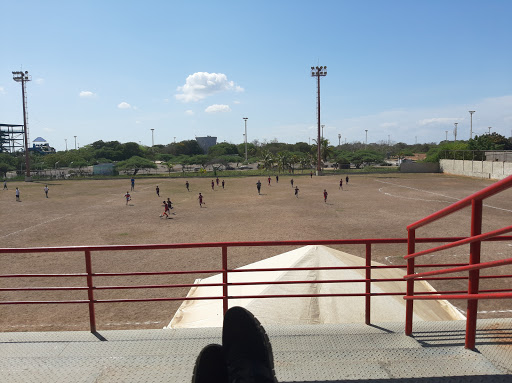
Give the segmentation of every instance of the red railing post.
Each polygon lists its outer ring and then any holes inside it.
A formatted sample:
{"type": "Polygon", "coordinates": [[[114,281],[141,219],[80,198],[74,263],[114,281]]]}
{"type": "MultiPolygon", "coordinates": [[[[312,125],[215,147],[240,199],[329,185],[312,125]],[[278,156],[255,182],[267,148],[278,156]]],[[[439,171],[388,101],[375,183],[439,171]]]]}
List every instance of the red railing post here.
{"type": "MultiPolygon", "coordinates": [[[[413,300],[406,300],[406,313],[405,333],[408,337],[412,334],[413,310],[413,300]]],[[[408,248],[407,250],[408,254],[413,254],[415,251],[415,229],[408,229],[408,248]]],[[[414,296],[414,279],[407,279],[406,296],[414,296]]],[[[410,275],[414,273],[415,263],[415,258],[409,258],[407,261],[407,274],[410,275]]]]}
{"type": "Polygon", "coordinates": [[[365,276],[366,280],[365,285],[365,294],[366,292],[365,301],[365,321],[366,325],[370,325],[371,321],[371,263],[371,243],[366,243],[366,267],[365,272],[366,270],[365,276]]]}
{"type": "Polygon", "coordinates": [[[92,274],[92,265],[91,254],[90,250],[86,250],[85,253],[86,270],[87,276],[88,295],[89,305],[90,329],[91,332],[94,333],[96,332],[95,307],[94,306],[94,298],[93,287],[94,289],[92,274]]]}
{"type": "Polygon", "coordinates": [[[223,314],[227,313],[228,307],[228,271],[227,250],[227,246],[222,246],[222,263],[223,293],[223,314]]]}
{"type": "MultiPolygon", "coordinates": [[[[478,305],[478,299],[469,299],[467,305],[466,337],[465,342],[465,348],[470,349],[475,349],[476,330],[478,305]]],[[[475,236],[481,234],[482,224],[482,213],[483,201],[480,199],[473,199],[472,202],[471,229],[471,236],[475,236]]],[[[468,286],[468,294],[478,294],[479,290],[479,269],[469,271],[468,286]]],[[[477,241],[470,244],[470,255],[469,264],[471,265],[480,263],[481,247],[481,241],[477,241]]]]}

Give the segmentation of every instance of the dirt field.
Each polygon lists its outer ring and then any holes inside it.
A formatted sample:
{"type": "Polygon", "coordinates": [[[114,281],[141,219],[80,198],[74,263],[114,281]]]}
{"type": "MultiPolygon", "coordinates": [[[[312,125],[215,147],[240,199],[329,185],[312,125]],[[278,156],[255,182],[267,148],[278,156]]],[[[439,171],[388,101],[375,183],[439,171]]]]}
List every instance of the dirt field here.
{"type": "MultiPolygon", "coordinates": [[[[262,177],[262,192],[259,196],[256,189],[257,178],[226,178],[225,190],[218,186],[212,191],[210,179],[190,179],[190,193],[185,189],[185,179],[137,179],[130,203],[126,207],[124,195],[130,188],[130,180],[110,180],[56,181],[49,183],[49,199],[45,198],[42,183],[9,182],[9,191],[0,191],[0,247],[9,247],[134,244],[312,239],[384,238],[405,237],[407,225],[491,184],[491,181],[433,174],[393,175],[351,175],[349,184],[339,191],[339,176],[310,177],[306,175],[293,175],[295,185],[299,187],[299,198],[295,198],[290,182],[291,176],[279,176],[279,183],[272,177],[271,187],[262,177]],[[162,200],[171,197],[175,207],[172,219],[161,219],[162,200]],[[197,198],[199,191],[203,193],[206,206],[200,209],[197,198]],[[15,202],[15,186],[21,189],[21,202],[15,202]],[[329,192],[327,203],[323,201],[323,189],[329,192]],[[160,188],[160,198],[154,190],[158,184],[160,188]]],[[[104,252],[93,255],[94,272],[163,271],[178,270],[217,269],[221,267],[220,249],[191,249],[193,250],[161,251],[104,252]]],[[[88,326],[87,305],[63,304],[59,305],[0,305],[0,331],[87,330],[88,326]]],[[[96,304],[98,329],[161,328],[168,324],[178,306],[178,302],[96,304]]],[[[84,273],[83,253],[59,253],[55,254],[0,254],[0,273],[84,273]]],[[[512,189],[485,201],[483,232],[509,225],[512,220],[512,189]]],[[[417,232],[418,237],[445,236],[464,236],[469,234],[470,211],[467,209],[417,232]]],[[[192,283],[199,275],[95,279],[95,285],[192,283]]],[[[235,248],[229,251],[231,267],[237,267],[292,249],[287,247],[259,248],[235,248]]],[[[94,293],[97,299],[120,298],[184,296],[188,289],[158,290],[105,290],[94,293]]],[[[86,299],[86,292],[44,292],[0,292],[0,301],[15,300],[86,299]]],[[[0,278],[0,287],[37,286],[84,286],[84,278],[54,278],[53,280],[0,278]]],[[[402,257],[406,252],[406,245],[381,245],[372,247],[373,260],[387,264],[404,264],[402,257]]],[[[482,301],[479,307],[480,317],[512,317],[512,300],[482,301]]],[[[512,242],[496,242],[483,245],[482,261],[511,257],[512,242]]],[[[467,262],[469,247],[460,247],[437,256],[455,262],[467,262]]],[[[358,255],[364,254],[364,245],[337,247],[341,250],[358,255]]],[[[481,288],[497,288],[510,285],[510,281],[481,282],[481,288]]],[[[466,289],[466,281],[451,283],[450,288],[466,289]]],[[[446,287],[446,283],[432,283],[439,291],[446,287]]],[[[465,303],[454,301],[455,305],[465,311],[465,303]]],[[[501,270],[500,274],[512,274],[511,268],[501,270]]],[[[437,262],[430,256],[423,263],[437,262]]]]}

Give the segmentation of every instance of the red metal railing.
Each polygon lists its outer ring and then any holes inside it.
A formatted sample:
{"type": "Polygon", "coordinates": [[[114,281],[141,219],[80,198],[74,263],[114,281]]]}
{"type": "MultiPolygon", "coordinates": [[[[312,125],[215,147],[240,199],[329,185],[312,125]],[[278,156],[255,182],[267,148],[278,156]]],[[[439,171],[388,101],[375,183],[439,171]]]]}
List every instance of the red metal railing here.
{"type": "Polygon", "coordinates": [[[481,263],[481,241],[511,237],[498,236],[505,233],[512,232],[512,225],[482,234],[482,214],[483,200],[512,187],[512,175],[498,182],[408,226],[408,255],[404,257],[407,261],[407,275],[403,278],[407,280],[406,309],[406,315],[405,334],[412,335],[413,303],[415,299],[468,299],[467,312],[465,348],[474,349],[475,345],[478,299],[499,299],[512,298],[512,293],[508,291],[485,293],[479,292],[480,269],[512,264],[512,258],[501,260],[481,263]],[[419,252],[415,252],[415,244],[419,242],[416,238],[416,229],[472,205],[471,220],[471,230],[470,237],[451,242],[447,244],[419,252]],[[468,287],[467,294],[453,294],[449,295],[441,294],[428,296],[424,295],[415,295],[414,288],[414,281],[432,276],[464,271],[468,271],[468,287]],[[462,266],[422,273],[415,273],[415,258],[427,254],[465,244],[470,244],[469,262],[468,266],[462,266]]]}
{"type": "MultiPolygon", "coordinates": [[[[42,278],[73,277],[85,279],[85,286],[61,287],[1,287],[0,292],[47,291],[87,291],[87,299],[40,300],[36,301],[22,300],[0,301],[0,305],[67,304],[88,304],[89,320],[91,332],[96,332],[95,304],[103,303],[201,300],[210,299],[222,299],[224,312],[227,311],[229,299],[256,298],[317,297],[338,296],[365,296],[365,323],[370,324],[371,298],[386,295],[404,296],[404,292],[372,293],[371,288],[372,283],[395,281],[405,281],[401,278],[391,279],[382,279],[372,278],[372,270],[393,268],[406,269],[406,265],[386,266],[372,266],[372,245],[407,244],[407,238],[392,238],[390,239],[361,239],[339,240],[240,242],[202,243],[101,246],[55,247],[41,248],[0,248],[0,254],[57,253],[68,252],[85,256],[85,273],[49,274],[0,274],[0,281],[9,278],[23,279],[28,278],[42,278]],[[365,266],[290,268],[246,269],[229,269],[228,264],[228,247],[291,246],[303,246],[306,245],[365,245],[365,266]],[[221,248],[221,268],[213,270],[187,270],[148,272],[114,272],[100,273],[94,272],[92,253],[107,251],[163,250],[190,249],[195,248],[221,248]],[[222,273],[222,283],[202,284],[202,286],[222,286],[222,296],[192,297],[129,298],[121,299],[95,299],[94,291],[111,290],[179,288],[198,286],[193,284],[142,285],[104,286],[94,284],[98,278],[109,277],[146,276],[192,274],[211,274],[222,273]],[[312,284],[329,283],[365,283],[365,293],[337,294],[314,294],[235,296],[229,294],[229,286],[251,285],[300,284],[312,284]],[[229,273],[269,271],[310,270],[344,270],[342,269],[365,270],[365,278],[353,280],[311,280],[283,281],[229,282],[229,273]]],[[[418,238],[415,243],[441,243],[466,240],[460,237],[449,238],[418,238]]],[[[428,277],[423,280],[466,279],[468,277],[428,277]]],[[[512,236],[506,237],[500,237],[485,239],[492,241],[512,240],[512,236]]],[[[455,263],[442,265],[444,267],[464,267],[468,264],[455,263]]],[[[440,291],[434,293],[445,294],[460,294],[464,291],[440,291]]],[[[437,268],[441,265],[424,264],[415,267],[437,268]]],[[[500,278],[512,276],[490,275],[485,278],[500,278]]],[[[433,292],[421,292],[425,295],[434,294],[433,292]]],[[[499,290],[488,290],[487,293],[494,293],[499,290]]]]}

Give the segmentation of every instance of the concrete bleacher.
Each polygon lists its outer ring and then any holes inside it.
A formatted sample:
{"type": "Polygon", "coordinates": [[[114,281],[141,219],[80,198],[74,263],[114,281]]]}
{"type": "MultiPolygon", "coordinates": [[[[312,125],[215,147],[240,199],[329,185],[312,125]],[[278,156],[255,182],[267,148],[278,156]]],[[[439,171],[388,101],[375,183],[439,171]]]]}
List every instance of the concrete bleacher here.
{"type": "MultiPolygon", "coordinates": [[[[266,325],[274,353],[276,371],[279,382],[339,382],[360,381],[385,382],[512,382],[512,319],[490,319],[478,321],[476,351],[464,349],[465,321],[415,322],[413,337],[404,336],[403,323],[391,322],[371,325],[357,324],[283,325],[266,325]]],[[[101,331],[95,334],[88,332],[50,332],[0,333],[0,382],[191,382],[194,361],[202,347],[210,343],[220,343],[222,329],[217,327],[150,330],[101,331]]]]}

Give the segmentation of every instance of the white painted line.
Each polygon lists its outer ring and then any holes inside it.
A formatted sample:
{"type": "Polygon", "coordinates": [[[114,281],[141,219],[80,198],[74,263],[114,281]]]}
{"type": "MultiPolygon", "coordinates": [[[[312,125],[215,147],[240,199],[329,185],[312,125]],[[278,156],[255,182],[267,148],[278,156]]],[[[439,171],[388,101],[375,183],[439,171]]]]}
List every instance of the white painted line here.
{"type": "MultiPolygon", "coordinates": [[[[424,193],[427,193],[440,196],[458,201],[461,199],[453,197],[444,195],[444,194],[433,192],[412,187],[393,183],[379,180],[374,180],[377,182],[388,184],[393,186],[405,188],[413,190],[424,193]]],[[[425,201],[444,202],[448,201],[429,200],[425,199],[397,196],[382,191],[383,188],[380,188],[379,191],[380,192],[393,197],[405,199],[411,199],[425,201]]],[[[503,211],[512,212],[512,210],[493,206],[485,204],[483,206],[503,211]]]]}
{"type": "Polygon", "coordinates": [[[62,216],[46,221],[45,221],[29,227],[13,232],[10,233],[2,236],[0,238],[4,238],[11,235],[16,234],[29,230],[38,226],[44,225],[51,222],[64,218],[71,215],[72,214],[67,214],[62,216]]]}

